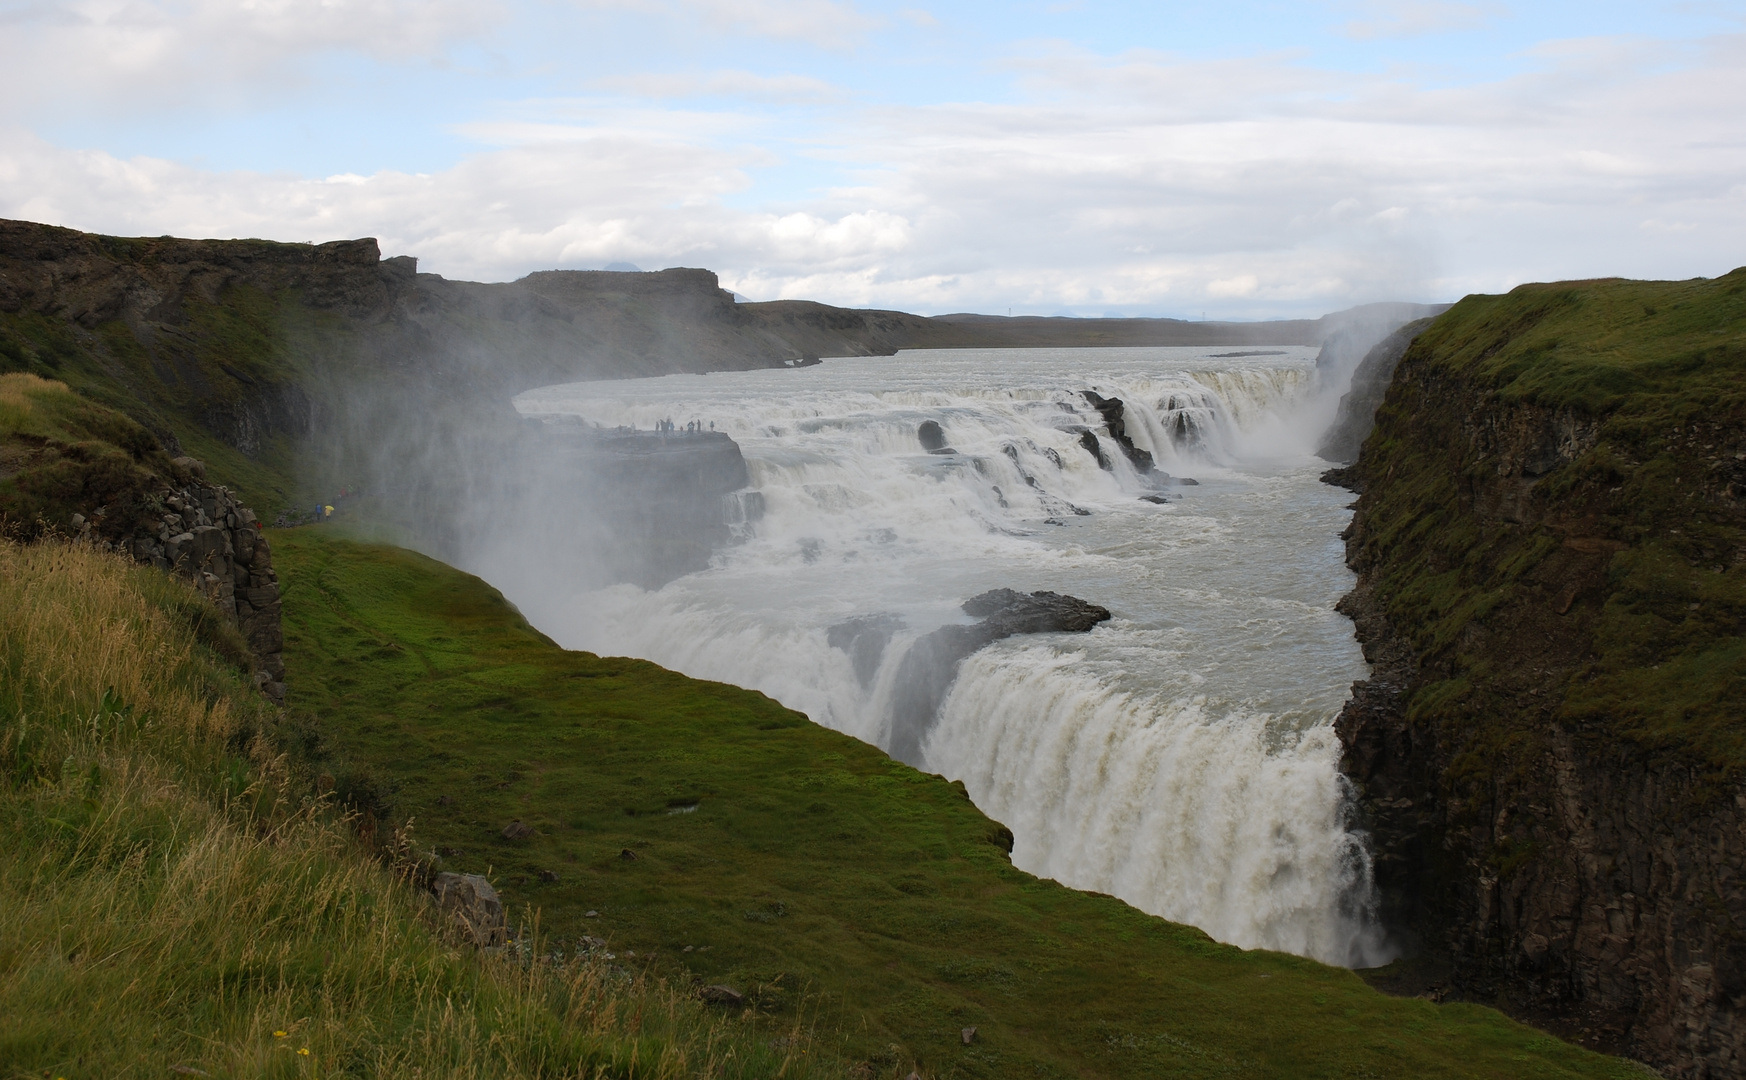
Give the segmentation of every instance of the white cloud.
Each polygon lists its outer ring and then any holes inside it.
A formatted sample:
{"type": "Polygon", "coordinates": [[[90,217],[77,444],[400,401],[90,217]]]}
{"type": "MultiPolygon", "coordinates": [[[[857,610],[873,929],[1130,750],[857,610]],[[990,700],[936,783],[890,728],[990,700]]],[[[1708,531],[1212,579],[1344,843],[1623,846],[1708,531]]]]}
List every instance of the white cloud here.
{"type": "Polygon", "coordinates": [[[1244,274],[1231,278],[1219,279],[1208,282],[1206,289],[1207,295],[1214,298],[1249,297],[1255,295],[1260,285],[1259,279],[1254,274],[1244,274]]]}
{"type": "Polygon", "coordinates": [[[807,143],[757,111],[678,109],[586,98],[527,102],[503,118],[460,127],[481,146],[471,157],[427,176],[393,172],[315,180],[200,168],[56,147],[20,127],[0,132],[0,213],[109,232],[307,239],[367,234],[449,276],[504,280],[538,268],[608,263],[711,266],[739,292],[931,311],[1029,309],[1261,315],[1326,310],[1377,298],[1440,299],[1535,279],[1612,274],[1680,277],[1724,272],[1746,259],[1746,125],[1734,103],[1746,99],[1746,43],[1723,38],[1682,54],[1628,40],[1569,42],[1541,51],[1545,69],[1476,86],[1422,89],[1392,76],[1341,76],[1305,69],[1291,55],[1194,64],[1147,52],[1105,57],[1063,49],[1029,55],[1018,66],[1036,92],[1032,102],[863,108],[837,101],[807,143]],[[755,177],[799,166],[849,180],[837,187],[760,201],[755,177]]]}
{"type": "Polygon", "coordinates": [[[796,39],[833,49],[846,49],[860,43],[865,34],[880,24],[850,3],[839,0],[681,0],[688,7],[694,8],[719,25],[750,34],[780,39],[796,39]]]}
{"type": "Polygon", "coordinates": [[[505,14],[500,0],[44,0],[29,7],[12,9],[0,35],[0,94],[12,112],[28,104],[94,100],[110,111],[134,111],[227,89],[250,93],[299,78],[292,62],[323,51],[348,51],[390,61],[436,57],[451,43],[487,33],[505,14]]]}
{"type": "Polygon", "coordinates": [[[1406,38],[1453,31],[1475,29],[1487,24],[1500,13],[1496,6],[1438,0],[1368,0],[1362,5],[1367,17],[1352,21],[1343,28],[1347,36],[1360,40],[1384,38],[1406,38]]]}
{"type": "Polygon", "coordinates": [[[734,97],[788,103],[812,103],[833,101],[843,97],[842,91],[827,82],[807,76],[795,75],[766,76],[739,70],[719,70],[708,72],[678,73],[643,73],[599,79],[594,84],[603,89],[652,100],[709,96],[734,97]]]}
{"type": "Polygon", "coordinates": [[[881,25],[878,19],[868,15],[847,0],[575,0],[583,8],[630,10],[687,19],[700,17],[720,30],[758,37],[806,42],[829,50],[848,50],[860,44],[869,32],[881,25]]]}

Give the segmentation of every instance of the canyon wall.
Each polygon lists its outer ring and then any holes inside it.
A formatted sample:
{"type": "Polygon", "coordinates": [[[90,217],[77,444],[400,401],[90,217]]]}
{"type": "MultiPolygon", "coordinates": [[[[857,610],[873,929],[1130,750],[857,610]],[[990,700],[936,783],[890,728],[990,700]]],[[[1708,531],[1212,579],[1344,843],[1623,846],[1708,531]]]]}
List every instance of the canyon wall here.
{"type": "Polygon", "coordinates": [[[1356,466],[1332,475],[1361,493],[1346,541],[1359,586],[1344,602],[1374,667],[1337,722],[1363,825],[1371,834],[1384,917],[1412,956],[1398,988],[1491,1003],[1592,1047],[1630,1054],[1681,1077],[1746,1077],[1746,492],[1746,269],[1719,279],[1674,283],[1604,281],[1521,287],[1506,296],[1469,297],[1418,335],[1402,357],[1356,466]]]}

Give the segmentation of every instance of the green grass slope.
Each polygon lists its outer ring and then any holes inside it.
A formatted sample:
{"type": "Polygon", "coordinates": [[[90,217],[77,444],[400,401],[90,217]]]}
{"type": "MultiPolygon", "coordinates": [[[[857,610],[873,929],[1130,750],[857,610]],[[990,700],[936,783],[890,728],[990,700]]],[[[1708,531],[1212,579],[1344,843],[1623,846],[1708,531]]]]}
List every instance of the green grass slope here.
{"type": "Polygon", "coordinates": [[[339,817],[309,797],[278,713],[253,691],[248,670],[226,660],[247,646],[186,583],[81,545],[0,543],[0,988],[0,1078],[153,1078],[175,1075],[247,1078],[386,1077],[766,1078],[814,1076],[801,1039],[773,1046],[767,1034],[707,1013],[696,1003],[597,962],[530,962],[531,949],[492,958],[449,941],[424,898],[368,855],[339,817]]]}
{"type": "Polygon", "coordinates": [[[818,1053],[855,1077],[1027,1077],[1617,1077],[1641,1075],[1639,1067],[1579,1050],[1482,1007],[1383,997],[1351,973],[1287,955],[1237,950],[1103,896],[1077,892],[1012,868],[995,825],[970,805],[959,786],[920,773],[750,691],[688,679],[644,662],[561,650],[527,625],[501,596],[477,579],[418,555],[312,527],[272,534],[285,595],[286,656],[293,707],[317,718],[326,743],[315,751],[336,784],[364,803],[382,791],[449,869],[491,873],[510,905],[560,942],[604,938],[619,958],[675,981],[730,985],[747,995],[749,1021],[808,1026],[818,1053]],[[506,840],[504,827],[519,820],[533,834],[506,840]],[[967,1047],[959,1031],[979,1029],[967,1047]]]}

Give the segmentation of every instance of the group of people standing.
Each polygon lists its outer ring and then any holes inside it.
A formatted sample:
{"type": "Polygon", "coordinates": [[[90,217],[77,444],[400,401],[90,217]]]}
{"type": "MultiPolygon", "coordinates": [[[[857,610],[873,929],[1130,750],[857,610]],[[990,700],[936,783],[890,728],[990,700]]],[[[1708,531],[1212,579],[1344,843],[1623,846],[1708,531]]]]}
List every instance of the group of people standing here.
{"type": "MultiPolygon", "coordinates": [[[[675,433],[678,429],[671,419],[656,421],[656,430],[660,433],[675,433]]],[[[695,420],[687,423],[684,430],[688,433],[697,433],[705,430],[703,421],[695,420]]],[[[714,421],[708,423],[708,431],[715,431],[714,421]]]]}

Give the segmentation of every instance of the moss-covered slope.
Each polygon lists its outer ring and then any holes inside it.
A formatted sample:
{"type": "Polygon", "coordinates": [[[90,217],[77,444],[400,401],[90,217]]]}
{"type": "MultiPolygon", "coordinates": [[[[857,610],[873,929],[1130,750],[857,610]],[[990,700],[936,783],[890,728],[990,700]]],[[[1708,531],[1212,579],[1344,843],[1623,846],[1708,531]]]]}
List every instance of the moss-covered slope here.
{"type": "Polygon", "coordinates": [[[959,786],[917,772],[750,691],[688,679],[644,662],[561,650],[530,628],[494,590],[475,579],[405,550],[355,543],[319,528],[273,534],[286,592],[287,655],[293,706],[318,717],[335,785],[384,800],[451,869],[492,873],[511,907],[533,914],[555,938],[604,937],[615,952],[677,981],[728,985],[745,994],[755,1016],[805,1020],[849,1075],[957,1077],[1070,1076],[1631,1076],[1630,1067],[1576,1050],[1479,1007],[1393,999],[1374,992],[1349,972],[1278,954],[1240,951],[1107,898],[1038,880],[1010,866],[1000,828],[972,807],[959,786]],[[512,840],[503,830],[517,820],[533,832],[512,840]]]}
{"type": "Polygon", "coordinates": [[[1598,1044],[1631,1048],[1654,1060],[1742,1076],[1738,1001],[1746,980],[1746,911],[1736,806],[1746,762],[1746,269],[1719,279],[1676,282],[1591,281],[1538,285],[1463,300],[1418,337],[1402,361],[1355,472],[1363,491],[1348,547],[1362,584],[1350,603],[1378,672],[1342,720],[1350,771],[1364,784],[1378,840],[1380,872],[1396,918],[1451,956],[1459,989],[1586,1031],[1598,1044]]]}

